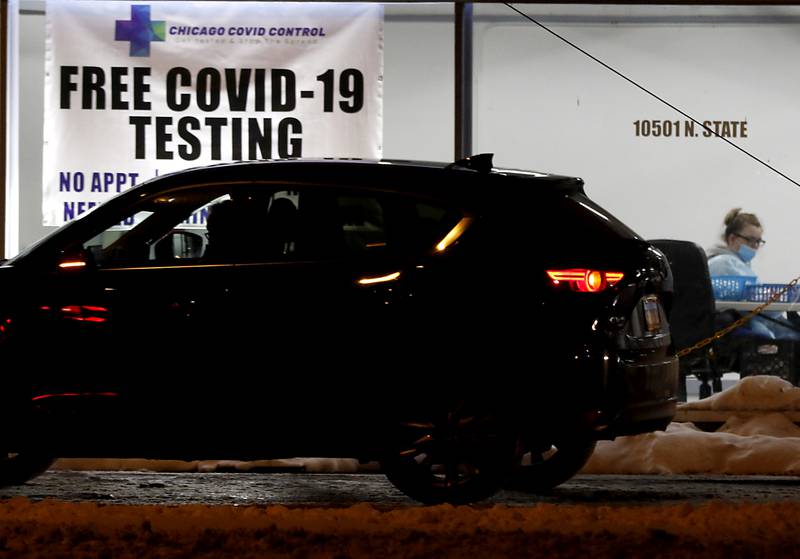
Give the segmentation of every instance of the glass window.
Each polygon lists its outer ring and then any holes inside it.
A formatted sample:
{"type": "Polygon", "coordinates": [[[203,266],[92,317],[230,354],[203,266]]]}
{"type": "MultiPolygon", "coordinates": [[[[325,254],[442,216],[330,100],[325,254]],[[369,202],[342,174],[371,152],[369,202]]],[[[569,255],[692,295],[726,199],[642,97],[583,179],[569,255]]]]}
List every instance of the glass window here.
{"type": "Polygon", "coordinates": [[[210,207],[231,197],[227,194],[218,189],[184,191],[157,196],[139,203],[126,215],[84,242],[83,246],[92,256],[97,267],[112,268],[136,266],[155,266],[189,264],[200,262],[207,248],[207,220],[210,207]]]}
{"type": "Polygon", "coordinates": [[[342,226],[342,230],[345,246],[349,253],[363,253],[369,251],[379,251],[387,248],[387,241],[384,226],[384,217],[382,205],[374,197],[364,196],[345,195],[337,197],[337,204],[342,226]]]}
{"type": "Polygon", "coordinates": [[[239,188],[229,190],[222,186],[190,189],[165,194],[143,201],[131,210],[129,215],[115,222],[82,244],[93,255],[96,266],[104,268],[202,264],[273,262],[307,258],[324,258],[340,253],[342,230],[333,226],[336,218],[333,195],[314,192],[300,193],[296,191],[257,187],[244,191],[239,188]]]}
{"type": "Polygon", "coordinates": [[[388,251],[395,253],[402,252],[424,253],[434,249],[456,225],[463,216],[463,212],[456,210],[402,196],[377,196],[365,194],[337,195],[336,205],[340,218],[345,249],[350,256],[379,254],[388,251]]]}
{"type": "Polygon", "coordinates": [[[402,198],[392,200],[391,206],[392,224],[390,228],[391,237],[396,249],[407,254],[420,254],[432,251],[459,222],[464,215],[460,210],[445,207],[431,202],[402,198]]]}
{"type": "Polygon", "coordinates": [[[93,256],[96,262],[101,262],[107,249],[122,237],[124,233],[130,229],[134,223],[141,223],[153,214],[149,211],[138,212],[131,217],[127,218],[98,234],[83,245],[93,256]]]}
{"type": "Polygon", "coordinates": [[[182,190],[163,194],[138,203],[128,215],[108,226],[83,244],[84,248],[92,254],[97,267],[107,268],[201,264],[275,262],[283,261],[354,258],[412,249],[417,252],[431,251],[459,221],[461,214],[438,206],[401,197],[388,198],[367,194],[323,189],[277,190],[265,187],[255,187],[245,191],[218,186],[182,190]]]}

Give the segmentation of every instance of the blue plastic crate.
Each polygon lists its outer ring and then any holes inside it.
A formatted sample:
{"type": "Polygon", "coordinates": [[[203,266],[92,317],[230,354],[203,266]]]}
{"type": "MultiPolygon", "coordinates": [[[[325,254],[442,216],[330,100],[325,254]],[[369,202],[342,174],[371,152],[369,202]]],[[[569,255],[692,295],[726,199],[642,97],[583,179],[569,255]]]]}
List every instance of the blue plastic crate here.
{"type": "Polygon", "coordinates": [[[720,300],[743,300],[745,287],[756,283],[756,276],[713,276],[711,279],[715,299],[720,300]]]}
{"type": "MultiPolygon", "coordinates": [[[[786,284],[755,284],[745,286],[744,293],[744,299],[749,301],[762,302],[767,302],[775,294],[786,288],[786,284]]],[[[796,302],[798,298],[798,291],[796,287],[791,287],[776,300],[778,302],[796,302]]]]}

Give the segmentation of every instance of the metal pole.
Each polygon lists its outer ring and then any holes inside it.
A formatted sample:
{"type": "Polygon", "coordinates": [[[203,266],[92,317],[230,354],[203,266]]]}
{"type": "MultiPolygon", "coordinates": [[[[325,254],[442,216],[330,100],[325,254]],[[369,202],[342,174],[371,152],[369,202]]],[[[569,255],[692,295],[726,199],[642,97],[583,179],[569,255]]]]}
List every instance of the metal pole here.
{"type": "Polygon", "coordinates": [[[459,160],[472,154],[472,80],[473,50],[473,6],[471,2],[456,2],[455,7],[455,145],[455,160],[459,160]]]}
{"type": "Polygon", "coordinates": [[[5,241],[6,187],[6,148],[7,126],[7,62],[9,30],[8,21],[8,1],[0,0],[0,259],[5,258],[5,241]]]}

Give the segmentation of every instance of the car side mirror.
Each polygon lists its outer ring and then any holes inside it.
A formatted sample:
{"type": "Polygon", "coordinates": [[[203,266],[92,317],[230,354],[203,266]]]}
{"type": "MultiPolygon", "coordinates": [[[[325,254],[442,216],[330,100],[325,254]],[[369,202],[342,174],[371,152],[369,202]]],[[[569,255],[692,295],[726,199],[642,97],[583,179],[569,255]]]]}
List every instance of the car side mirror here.
{"type": "Polygon", "coordinates": [[[200,234],[188,231],[177,230],[171,232],[158,241],[154,246],[155,257],[158,262],[169,262],[177,260],[198,259],[202,257],[203,249],[203,238],[200,234]]]}
{"type": "Polygon", "coordinates": [[[57,262],[57,266],[60,270],[67,271],[74,271],[92,269],[95,267],[95,261],[91,252],[81,245],[71,245],[60,252],[57,262]]]}

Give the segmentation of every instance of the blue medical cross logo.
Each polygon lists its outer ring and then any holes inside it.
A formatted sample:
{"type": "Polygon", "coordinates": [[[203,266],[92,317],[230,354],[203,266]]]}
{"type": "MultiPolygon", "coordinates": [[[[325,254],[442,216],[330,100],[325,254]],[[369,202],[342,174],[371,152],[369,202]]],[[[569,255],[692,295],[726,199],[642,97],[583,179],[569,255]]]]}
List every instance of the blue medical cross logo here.
{"type": "Polygon", "coordinates": [[[116,20],[115,41],[130,41],[130,56],[145,57],[150,56],[150,42],[155,41],[165,41],[165,21],[150,21],[150,5],[133,5],[131,9],[131,20],[116,20]]]}

